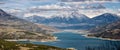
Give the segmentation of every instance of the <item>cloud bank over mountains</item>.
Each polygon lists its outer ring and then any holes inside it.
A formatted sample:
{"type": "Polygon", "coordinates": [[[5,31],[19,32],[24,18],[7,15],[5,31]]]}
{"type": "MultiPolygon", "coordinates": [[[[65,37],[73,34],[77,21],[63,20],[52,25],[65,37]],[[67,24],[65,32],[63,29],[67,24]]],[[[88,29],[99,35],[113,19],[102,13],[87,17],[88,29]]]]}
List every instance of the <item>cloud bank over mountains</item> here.
{"type": "Polygon", "coordinates": [[[16,16],[28,17],[34,15],[43,16],[48,17],[56,15],[62,15],[60,14],[65,15],[66,15],[75,11],[77,11],[79,13],[84,14],[91,18],[97,15],[105,13],[114,13],[119,15],[120,13],[120,8],[119,3],[120,5],[120,0],[0,0],[0,8],[1,8],[12,14],[19,14],[16,16]]]}

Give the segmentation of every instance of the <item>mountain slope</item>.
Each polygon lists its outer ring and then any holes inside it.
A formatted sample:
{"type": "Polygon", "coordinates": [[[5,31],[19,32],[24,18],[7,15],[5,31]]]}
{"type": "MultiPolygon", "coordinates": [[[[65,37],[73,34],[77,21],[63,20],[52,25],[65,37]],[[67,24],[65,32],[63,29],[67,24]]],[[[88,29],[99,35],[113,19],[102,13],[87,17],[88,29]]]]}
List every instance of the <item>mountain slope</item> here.
{"type": "Polygon", "coordinates": [[[26,39],[27,38],[28,39],[32,39],[39,38],[39,40],[46,39],[50,39],[50,36],[52,39],[52,36],[48,34],[49,31],[45,29],[42,28],[44,27],[39,27],[42,25],[35,24],[31,22],[21,19],[18,18],[9,14],[8,14],[2,10],[0,8],[0,35],[1,37],[0,38],[9,39],[19,38],[26,39]]]}
{"type": "Polygon", "coordinates": [[[101,31],[99,32],[104,31],[105,26],[112,23],[116,22],[120,20],[120,17],[117,15],[109,13],[105,13],[105,14],[100,15],[91,19],[93,21],[93,25],[94,23],[96,27],[92,29],[91,28],[91,32],[96,32],[101,31]],[[102,27],[103,27],[103,28],[102,29],[102,27]]]}
{"type": "Polygon", "coordinates": [[[120,39],[120,21],[119,21],[112,23],[102,27],[98,27],[95,31],[95,29],[91,31],[95,33],[96,34],[90,34],[89,36],[101,37],[104,38],[116,39],[120,39]]]}
{"type": "MultiPolygon", "coordinates": [[[[120,17],[114,14],[106,13],[102,15],[101,15],[96,18],[92,18],[95,20],[101,20],[99,21],[101,22],[96,24],[102,24],[104,25],[98,26],[97,27],[90,30],[91,33],[95,33],[93,34],[88,35],[91,36],[92,36],[105,38],[116,39],[120,39],[120,17]],[[104,24],[105,22],[107,24],[104,24]]],[[[96,22],[97,22],[98,21],[96,21],[96,22]]]]}
{"type": "Polygon", "coordinates": [[[107,24],[120,20],[120,17],[115,14],[108,13],[104,13],[104,14],[97,16],[93,18],[92,19],[94,24],[98,25],[102,25],[107,24]]]}

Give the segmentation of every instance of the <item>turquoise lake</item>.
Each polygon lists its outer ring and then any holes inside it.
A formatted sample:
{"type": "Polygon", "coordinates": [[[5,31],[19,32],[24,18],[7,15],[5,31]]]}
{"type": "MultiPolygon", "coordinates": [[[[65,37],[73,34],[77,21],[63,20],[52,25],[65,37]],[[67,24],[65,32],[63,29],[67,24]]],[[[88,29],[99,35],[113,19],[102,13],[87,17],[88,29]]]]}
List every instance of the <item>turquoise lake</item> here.
{"type": "Polygon", "coordinates": [[[117,41],[103,40],[95,38],[87,38],[85,37],[81,34],[70,32],[61,32],[59,33],[55,33],[54,36],[58,37],[58,41],[52,42],[31,42],[34,44],[40,44],[54,46],[64,48],[74,48],[78,50],[120,50],[120,41],[117,41]]]}

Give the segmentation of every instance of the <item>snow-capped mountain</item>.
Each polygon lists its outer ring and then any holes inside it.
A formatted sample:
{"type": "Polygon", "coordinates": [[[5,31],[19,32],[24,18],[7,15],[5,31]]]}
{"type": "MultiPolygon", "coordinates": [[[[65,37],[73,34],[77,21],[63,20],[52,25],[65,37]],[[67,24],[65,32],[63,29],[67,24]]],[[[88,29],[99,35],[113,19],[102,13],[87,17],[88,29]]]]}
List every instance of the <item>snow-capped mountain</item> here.
{"type": "Polygon", "coordinates": [[[56,15],[52,16],[50,17],[52,18],[48,18],[37,16],[27,17],[27,20],[29,20],[33,22],[40,23],[50,24],[51,23],[60,23],[71,24],[75,24],[87,22],[89,19],[88,17],[83,14],[80,14],[76,12],[71,13],[66,15],[67,14],[59,15],[54,16],[56,15]]]}
{"type": "Polygon", "coordinates": [[[50,26],[53,26],[58,28],[67,29],[65,28],[72,29],[70,28],[79,29],[83,29],[90,28],[103,25],[107,24],[120,20],[120,17],[114,14],[109,13],[105,13],[101,15],[99,15],[93,18],[89,18],[83,14],[80,14],[76,12],[73,13],[60,15],[52,16],[51,18],[47,18],[40,16],[35,16],[27,17],[26,19],[33,22],[38,23],[46,24],[50,26]]]}

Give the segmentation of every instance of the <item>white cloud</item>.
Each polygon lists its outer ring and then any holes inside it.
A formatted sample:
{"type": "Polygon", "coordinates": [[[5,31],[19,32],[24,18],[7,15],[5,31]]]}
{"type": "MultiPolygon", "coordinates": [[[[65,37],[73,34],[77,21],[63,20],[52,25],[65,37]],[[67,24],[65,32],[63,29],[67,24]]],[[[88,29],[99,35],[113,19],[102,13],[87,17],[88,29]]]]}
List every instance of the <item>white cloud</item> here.
{"type": "Polygon", "coordinates": [[[63,9],[67,8],[70,9],[72,7],[68,6],[62,6],[55,4],[51,4],[53,5],[48,5],[36,6],[35,6],[30,9],[37,9],[35,8],[40,9],[63,9]]]}
{"type": "Polygon", "coordinates": [[[26,13],[25,12],[24,17],[30,17],[35,15],[38,16],[49,18],[52,18],[50,17],[58,12],[42,12],[32,13],[28,12],[30,13],[26,13]]]}
{"type": "MultiPolygon", "coordinates": [[[[53,17],[54,16],[58,16],[58,15],[62,17],[63,15],[67,17],[70,16],[68,15],[74,11],[45,11],[41,12],[31,13],[27,13],[23,16],[28,17],[35,15],[44,17],[49,18],[53,17]]],[[[100,9],[98,10],[80,10],[76,11],[80,14],[83,14],[91,18],[92,18],[96,16],[100,15],[104,13],[111,13],[119,15],[120,13],[120,12],[116,11],[117,10],[107,9],[100,9]]]]}
{"type": "Polygon", "coordinates": [[[16,9],[9,9],[8,12],[11,13],[22,12],[22,10],[16,9]]]}
{"type": "Polygon", "coordinates": [[[119,15],[119,12],[117,10],[107,9],[100,9],[98,10],[79,10],[79,13],[85,14],[86,15],[91,18],[92,18],[105,13],[110,13],[119,15]]]}

